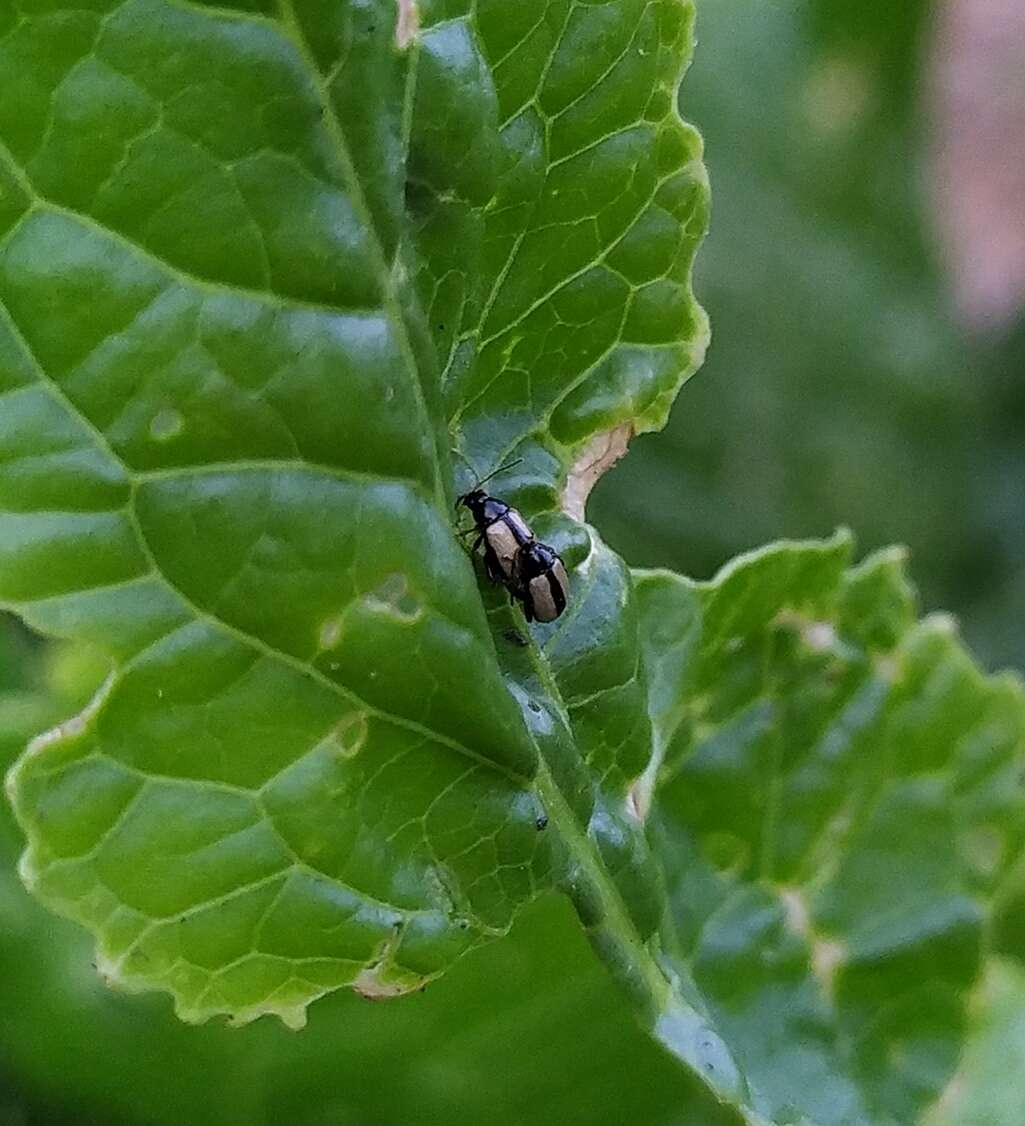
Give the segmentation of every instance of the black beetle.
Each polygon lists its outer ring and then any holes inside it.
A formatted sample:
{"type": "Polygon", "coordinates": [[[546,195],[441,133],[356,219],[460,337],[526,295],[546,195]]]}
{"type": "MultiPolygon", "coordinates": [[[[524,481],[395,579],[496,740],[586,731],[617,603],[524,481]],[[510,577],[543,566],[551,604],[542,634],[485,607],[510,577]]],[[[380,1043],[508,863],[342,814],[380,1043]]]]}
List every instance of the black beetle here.
{"type": "Polygon", "coordinates": [[[473,516],[478,535],[473,545],[474,552],[483,546],[486,571],[492,581],[508,584],[512,578],[516,556],[521,547],[533,541],[533,534],[520,513],[505,502],[490,496],[479,487],[460,497],[458,503],[466,507],[473,516]]]}
{"type": "Polygon", "coordinates": [[[519,511],[485,492],[481,486],[500,472],[520,463],[516,461],[501,467],[481,480],[469,491],[458,498],[456,504],[467,508],[473,517],[477,535],[472,551],[483,549],[486,573],[491,581],[505,585],[512,597],[520,601],[528,621],[550,622],[564,611],[568,598],[568,579],[563,563],[554,549],[538,541],[519,511]]]}
{"type": "Polygon", "coordinates": [[[568,599],[569,587],[567,574],[561,558],[550,546],[535,540],[521,548],[516,556],[511,591],[521,601],[527,621],[550,622],[559,617],[565,609],[568,599]]]}

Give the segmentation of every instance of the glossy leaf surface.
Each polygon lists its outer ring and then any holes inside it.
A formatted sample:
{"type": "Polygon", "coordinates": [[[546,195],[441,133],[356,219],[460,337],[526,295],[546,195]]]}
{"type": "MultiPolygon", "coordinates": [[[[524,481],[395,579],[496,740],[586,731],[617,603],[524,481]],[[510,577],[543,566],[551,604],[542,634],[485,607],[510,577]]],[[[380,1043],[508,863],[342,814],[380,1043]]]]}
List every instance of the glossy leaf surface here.
{"type": "MultiPolygon", "coordinates": [[[[42,632],[101,648],[113,665],[91,706],[30,746],[11,787],[31,846],[22,871],[41,898],[97,933],[103,974],[120,986],[170,992],[181,1016],[304,1019],[308,1001],[346,985],[371,998],[415,991],[484,941],[411,1014],[377,1018],[350,995],[327,1001],[319,1039],[295,1049],[261,1026],[255,1057],[208,1028],[188,1043],[197,1067],[243,1072],[218,1095],[224,1118],[250,1121],[278,1099],[295,1121],[294,1072],[373,1078],[337,1089],[339,1113],[446,1121],[456,1109],[520,1121],[529,1084],[541,1119],[591,1121],[608,1109],[602,1082],[647,1122],[910,1122],[941,1093],[973,1028],[966,1004],[983,968],[993,901],[1021,844],[1021,687],[982,678],[942,622],[919,623],[895,557],[848,571],[846,544],[783,545],[707,584],[631,572],[582,520],[587,489],[634,431],[657,427],[703,352],[707,332],[688,277],[707,212],[698,138],[676,115],[674,94],[691,42],[691,5],[674,1],[527,5],[314,0],[222,6],[144,1],[18,5],[0,0],[0,248],[0,599],[42,632]],[[475,571],[452,531],[454,495],[513,456],[524,459],[490,486],[519,505],[571,568],[571,609],[523,647],[524,622],[475,571]],[[671,1057],[639,1038],[581,940],[579,922],[671,1057]],[[465,1083],[468,1057],[486,1079],[501,1066],[524,1078],[503,1091],[465,1083]],[[564,1066],[589,1077],[589,1100],[566,1094],[564,1066]],[[404,1086],[394,1079],[395,1052],[410,1062],[404,1086]]],[[[8,700],[5,750],[83,701],[22,688],[8,700]]],[[[61,985],[85,958],[73,944],[40,948],[37,917],[11,937],[13,954],[61,985]]],[[[133,1108],[153,1121],[195,1114],[208,1090],[145,1096],[133,1108]]],[[[61,990],[17,1001],[38,1036],[66,1015],[61,990]]],[[[84,1004],[133,1053],[124,1010],[107,1008],[84,1004]]],[[[82,1024],[62,1041],[70,1061],[88,1047],[82,1024]]],[[[154,1034],[154,1051],[182,1049],[179,1029],[154,1034]]]]}
{"type": "Polygon", "coordinates": [[[188,1020],[223,1012],[243,1021],[270,1011],[298,1025],[309,1000],[346,983],[373,997],[414,990],[479,941],[506,932],[519,908],[558,882],[599,903],[610,942],[665,989],[642,945],[659,920],[653,885],[615,887],[621,801],[649,746],[633,619],[608,612],[608,594],[628,602],[626,570],[583,531],[563,527],[568,563],[581,562],[574,615],[549,642],[550,658],[501,671],[471,563],[453,533],[447,416],[529,431],[551,486],[593,429],[628,418],[654,425],[699,352],[704,330],[686,279],[705,215],[698,140],[676,117],[675,91],[691,41],[688,5],[547,6],[539,22],[516,29],[497,8],[421,10],[417,29],[389,3],[288,3],[238,11],[137,0],[89,8],[5,9],[0,72],[19,109],[1,116],[0,389],[4,397],[0,596],[40,631],[102,646],[114,668],[87,712],[31,745],[11,791],[31,844],[22,872],[40,896],[98,933],[102,973],[128,988],[165,988],[188,1020]],[[443,251],[466,260],[452,349],[445,351],[443,251]],[[561,446],[551,417],[572,392],[577,410],[606,403],[561,446]],[[579,701],[602,697],[619,733],[572,722],[579,701]],[[619,657],[602,671],[586,654],[599,616],[619,657]],[[526,362],[546,380],[525,397],[516,388],[526,362]],[[600,374],[606,359],[629,378],[630,395],[600,374]],[[437,238],[452,209],[464,243],[437,238]]]}
{"type": "MultiPolygon", "coordinates": [[[[90,966],[91,938],[77,927],[52,916],[31,898],[17,879],[14,865],[23,842],[10,814],[0,805],[0,964],[12,970],[0,975],[0,1107],[18,1106],[19,1088],[37,1091],[50,1121],[105,1126],[113,1121],[178,1126],[183,1121],[214,1121],[231,1126],[270,1126],[283,1118],[303,1126],[318,1126],[326,1112],[352,1121],[449,1123],[456,1117],[512,1123],[521,1121],[525,1105],[536,1122],[592,1123],[620,1100],[645,1122],[672,1124],[682,1115],[701,1126],[725,1126],[735,1120],[639,1028],[625,998],[593,954],[566,899],[545,896],[520,915],[509,937],[472,952],[429,988],[393,1004],[371,1004],[345,989],[312,1005],[308,1027],[297,1036],[274,1021],[260,1021],[238,1031],[213,1020],[199,1028],[178,1022],[166,997],[128,997],[107,988],[90,966]]],[[[0,616],[0,770],[11,763],[32,733],[78,708],[105,673],[103,664],[61,647],[41,652],[0,616]]]]}

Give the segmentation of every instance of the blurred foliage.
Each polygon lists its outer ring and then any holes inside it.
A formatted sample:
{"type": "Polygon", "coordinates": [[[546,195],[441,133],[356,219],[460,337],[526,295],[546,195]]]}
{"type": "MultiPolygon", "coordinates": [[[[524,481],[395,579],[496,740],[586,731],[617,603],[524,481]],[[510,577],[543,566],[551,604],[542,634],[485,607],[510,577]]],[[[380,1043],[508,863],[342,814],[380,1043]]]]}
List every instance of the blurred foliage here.
{"type": "Polygon", "coordinates": [[[1025,1050],[1025,972],[1019,964],[994,959],[972,1001],[978,1032],[964,1055],[958,1075],[949,1087],[946,1096],[926,1119],[926,1126],[998,1126],[1015,1120],[1009,1109],[1025,1106],[1025,1074],[1020,1066],[1025,1050]]]}
{"type": "Polygon", "coordinates": [[[982,374],[987,390],[984,433],[975,446],[973,532],[979,555],[970,605],[966,613],[966,626],[980,652],[990,654],[993,662],[1009,662],[1025,668],[1025,467],[1025,345],[1025,319],[1013,333],[990,346],[982,374]]]}
{"type": "Polygon", "coordinates": [[[687,83],[687,107],[704,132],[713,192],[712,232],[698,259],[698,291],[711,317],[714,337],[705,366],[681,396],[665,433],[635,440],[629,457],[597,487],[589,515],[633,561],[705,576],[737,552],[778,536],[820,535],[849,524],[867,549],[900,541],[912,549],[912,569],[927,607],[949,609],[962,619],[967,637],[986,663],[1024,665],[1022,554],[1022,347],[967,340],[958,332],[931,238],[926,203],[922,56],[928,40],[930,4],[821,0],[807,5],[715,0],[699,10],[699,47],[687,83]]]}
{"type": "MultiPolygon", "coordinates": [[[[927,604],[956,610],[985,661],[1025,663],[1025,529],[1019,513],[1025,484],[1023,338],[988,347],[964,341],[953,326],[923,220],[919,62],[929,5],[841,0],[753,4],[740,0],[707,0],[700,8],[699,47],[687,88],[688,113],[704,131],[715,194],[713,230],[699,260],[699,291],[713,320],[714,342],[705,368],[681,396],[666,434],[636,440],[630,456],[598,489],[589,515],[634,565],[659,564],[702,576],[740,550],[782,535],[820,534],[849,523],[866,547],[906,541],[927,604]]],[[[0,964],[13,970],[0,976],[0,1123],[157,1123],[394,1123],[414,1121],[717,1123],[717,1114],[639,1030],[564,906],[543,902],[521,921],[510,940],[476,951],[427,992],[395,1005],[375,1005],[346,994],[321,1003],[301,1037],[265,1022],[242,1033],[215,1025],[196,1030],[177,1025],[165,1000],[109,994],[88,965],[90,940],[32,903],[12,871],[21,844],[4,806],[0,809],[0,964]]],[[[930,1126],[1016,1122],[1000,1084],[1020,1057],[1023,983],[1019,969],[997,962],[974,998],[978,1035],[956,1081],[958,1097],[937,1107],[930,1126]]],[[[5,620],[0,642],[0,766],[6,767],[28,736],[75,710],[99,673],[87,658],[44,650],[5,620]]]]}
{"type": "Polygon", "coordinates": [[[1025,842],[1025,791],[1021,786],[1025,691],[1018,675],[984,676],[963,649],[946,614],[918,621],[901,549],[882,550],[855,568],[846,569],[851,544],[841,534],[830,541],[776,544],[733,560],[712,582],[696,583],[663,570],[638,573],[637,586],[661,766],[648,829],[665,870],[676,941],[673,957],[682,961],[711,1007],[717,1028],[735,1053],[767,1121],[783,1124],[806,1119],[819,1126],[912,1123],[944,1094],[970,1030],[971,998],[993,946],[994,920],[1021,903],[1007,894],[1025,842]]]}

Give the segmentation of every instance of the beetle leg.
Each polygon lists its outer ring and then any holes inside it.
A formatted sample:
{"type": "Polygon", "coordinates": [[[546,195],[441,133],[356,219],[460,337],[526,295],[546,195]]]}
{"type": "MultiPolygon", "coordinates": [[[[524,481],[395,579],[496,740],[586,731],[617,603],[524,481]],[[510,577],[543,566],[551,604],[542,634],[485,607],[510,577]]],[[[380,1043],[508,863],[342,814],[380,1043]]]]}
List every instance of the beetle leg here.
{"type": "Polygon", "coordinates": [[[528,623],[534,620],[530,603],[529,598],[525,595],[510,589],[510,598],[514,605],[517,600],[521,603],[522,610],[528,623]]]}
{"type": "Polygon", "coordinates": [[[489,579],[496,584],[502,583],[504,579],[501,569],[492,551],[486,549],[484,557],[486,573],[489,579]]]}

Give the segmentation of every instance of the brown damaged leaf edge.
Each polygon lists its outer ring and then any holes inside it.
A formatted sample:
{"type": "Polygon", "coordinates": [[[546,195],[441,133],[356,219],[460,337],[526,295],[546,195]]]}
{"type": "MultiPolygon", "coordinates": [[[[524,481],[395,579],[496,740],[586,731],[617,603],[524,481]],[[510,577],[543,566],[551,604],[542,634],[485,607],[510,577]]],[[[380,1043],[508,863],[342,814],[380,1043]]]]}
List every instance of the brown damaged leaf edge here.
{"type": "Polygon", "coordinates": [[[416,38],[420,28],[420,15],[416,0],[398,0],[398,17],[396,25],[395,38],[397,47],[402,50],[407,49],[416,38]]]}
{"type": "Polygon", "coordinates": [[[564,513],[576,521],[584,522],[587,499],[596,484],[604,474],[627,454],[630,441],[636,432],[633,422],[626,422],[610,430],[595,435],[585,446],[569,470],[560,500],[560,505],[564,513]]]}

